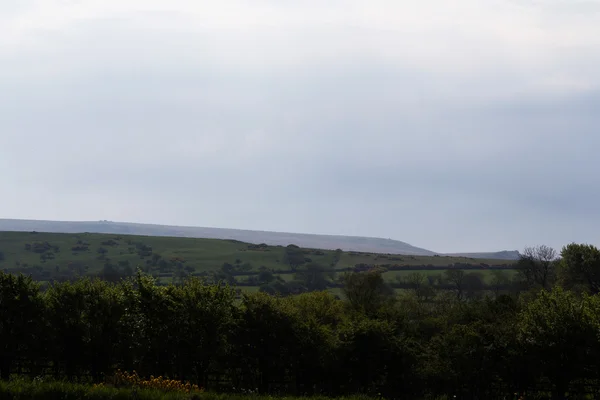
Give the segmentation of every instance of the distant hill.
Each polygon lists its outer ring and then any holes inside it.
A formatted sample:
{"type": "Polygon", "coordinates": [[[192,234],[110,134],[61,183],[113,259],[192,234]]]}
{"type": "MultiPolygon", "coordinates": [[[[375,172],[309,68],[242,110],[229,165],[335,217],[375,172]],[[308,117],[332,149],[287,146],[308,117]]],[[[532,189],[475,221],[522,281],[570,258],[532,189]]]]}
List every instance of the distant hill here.
{"type": "Polygon", "coordinates": [[[518,260],[520,256],[520,252],[514,251],[485,252],[465,253],[449,253],[444,255],[459,257],[463,257],[481,259],[488,259],[511,260],[518,260]]]}
{"type": "MultiPolygon", "coordinates": [[[[413,246],[401,241],[379,238],[335,235],[303,234],[295,233],[260,231],[201,227],[179,226],[103,221],[87,221],[81,222],[9,219],[0,219],[0,231],[31,231],[61,233],[99,233],[181,237],[237,240],[248,243],[259,244],[263,243],[274,246],[294,244],[302,247],[329,250],[341,249],[347,251],[422,256],[431,256],[439,254],[433,251],[413,246]]],[[[505,252],[498,253],[482,253],[476,258],[499,259],[511,259],[506,257],[505,252]]]]}

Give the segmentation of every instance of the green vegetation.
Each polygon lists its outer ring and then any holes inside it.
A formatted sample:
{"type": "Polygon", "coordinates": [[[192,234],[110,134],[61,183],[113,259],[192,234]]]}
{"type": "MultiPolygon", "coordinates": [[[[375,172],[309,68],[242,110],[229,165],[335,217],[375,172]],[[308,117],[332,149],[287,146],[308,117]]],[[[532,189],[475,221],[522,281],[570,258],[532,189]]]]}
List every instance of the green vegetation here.
{"type": "Polygon", "coordinates": [[[12,273],[24,273],[43,283],[71,280],[86,276],[99,277],[107,281],[116,282],[125,277],[132,277],[137,268],[155,277],[159,284],[177,283],[190,276],[202,277],[210,282],[226,281],[248,292],[261,290],[269,293],[296,294],[308,291],[326,289],[339,294],[341,273],[349,271],[363,271],[378,267],[388,272],[383,274],[385,280],[396,289],[408,288],[411,284],[404,279],[417,270],[423,273],[432,285],[445,285],[443,279],[438,279],[445,269],[478,270],[487,289],[492,290],[493,272],[500,268],[511,274],[510,269],[515,263],[502,260],[479,260],[462,257],[442,257],[408,256],[307,249],[292,245],[286,247],[261,244],[257,245],[227,240],[103,234],[68,234],[25,232],[0,232],[0,269],[12,273]]]}
{"type": "MultiPolygon", "coordinates": [[[[44,291],[29,276],[0,273],[0,375],[3,380],[0,393],[31,392],[37,390],[50,398],[96,397],[95,389],[115,398],[127,398],[136,390],[153,399],[154,391],[192,396],[191,387],[201,399],[209,393],[350,396],[357,394],[388,398],[431,399],[443,396],[474,399],[505,398],[524,392],[529,397],[562,399],[567,392],[571,398],[600,395],[600,296],[597,278],[600,274],[600,250],[591,245],[570,244],[559,255],[544,246],[525,249],[512,282],[493,291],[481,291],[482,281],[466,270],[454,268],[443,271],[443,287],[429,284],[418,271],[407,277],[411,286],[396,294],[377,268],[341,274],[341,300],[324,290],[290,296],[273,296],[266,293],[245,294],[239,301],[232,286],[192,277],[171,285],[157,286],[152,277],[138,270],[133,277],[114,282],[88,278],[49,284],[44,291]],[[93,388],[57,382],[63,381],[101,384],[93,388]],[[40,383],[40,379],[51,379],[55,382],[40,383]]],[[[296,267],[296,273],[317,285],[329,276],[310,264],[296,267]]]]}
{"type": "MultiPolygon", "coordinates": [[[[130,388],[99,387],[88,384],[81,384],[59,381],[38,379],[33,380],[15,379],[9,382],[0,381],[0,398],[4,400],[79,400],[83,399],[98,400],[218,400],[273,400],[274,397],[255,394],[219,394],[215,393],[189,394],[149,389],[140,389],[134,390],[130,388]]],[[[351,396],[337,399],[340,400],[369,400],[364,396],[351,396]]],[[[330,398],[314,396],[310,400],[331,400],[330,398]]],[[[300,400],[300,398],[286,397],[285,400],[300,400]]]]}
{"type": "MultiPolygon", "coordinates": [[[[100,400],[108,399],[137,400],[188,400],[194,398],[200,398],[181,393],[168,393],[158,390],[151,390],[145,389],[133,391],[129,388],[95,387],[90,384],[81,384],[59,381],[47,381],[39,379],[33,380],[15,379],[9,382],[4,382],[0,381],[0,398],[8,400],[79,400],[83,399],[100,400]]],[[[201,398],[208,398],[208,396],[204,396],[201,398]]],[[[218,397],[216,396],[209,396],[212,398],[218,397]]]]}

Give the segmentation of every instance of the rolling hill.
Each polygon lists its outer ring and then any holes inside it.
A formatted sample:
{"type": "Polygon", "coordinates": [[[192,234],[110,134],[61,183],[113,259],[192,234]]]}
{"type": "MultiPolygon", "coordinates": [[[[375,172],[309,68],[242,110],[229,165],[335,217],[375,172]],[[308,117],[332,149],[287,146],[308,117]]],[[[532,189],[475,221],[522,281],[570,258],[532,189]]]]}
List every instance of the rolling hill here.
{"type": "MultiPolygon", "coordinates": [[[[401,241],[388,239],[367,237],[332,235],[308,234],[216,228],[202,227],[178,226],[102,221],[56,221],[38,220],[0,219],[0,231],[31,231],[57,233],[97,233],[154,236],[198,238],[235,240],[248,243],[257,244],[262,243],[273,246],[286,246],[290,244],[294,244],[304,248],[311,248],[329,250],[339,249],[347,251],[422,256],[445,255],[429,250],[413,246],[401,241]]],[[[517,252],[500,252],[498,253],[472,253],[474,258],[498,259],[507,260],[519,258],[517,252]],[[508,253],[512,253],[513,257],[517,254],[515,258],[511,258],[508,253]]]]}
{"type": "Polygon", "coordinates": [[[98,233],[54,233],[31,231],[0,231],[0,271],[8,273],[24,273],[41,282],[68,280],[83,276],[94,276],[113,281],[133,274],[137,267],[157,278],[163,284],[191,275],[207,277],[216,281],[222,279],[250,290],[258,290],[264,271],[271,275],[271,281],[290,282],[297,278],[296,271],[300,266],[317,265],[333,275],[352,270],[362,270],[378,267],[385,269],[384,279],[397,282],[398,278],[416,271],[430,275],[438,275],[446,269],[459,268],[478,272],[485,280],[495,268],[510,272],[513,268],[513,261],[444,256],[420,256],[329,250],[245,243],[237,240],[98,233]]]}

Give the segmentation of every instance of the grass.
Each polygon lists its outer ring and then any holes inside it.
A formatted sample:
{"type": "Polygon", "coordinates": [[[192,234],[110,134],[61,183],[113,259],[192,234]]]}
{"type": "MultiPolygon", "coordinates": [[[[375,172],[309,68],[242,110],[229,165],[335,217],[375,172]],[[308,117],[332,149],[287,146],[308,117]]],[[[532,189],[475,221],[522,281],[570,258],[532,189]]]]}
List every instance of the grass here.
{"type": "Polygon", "coordinates": [[[397,255],[392,255],[369,253],[343,252],[339,265],[354,265],[362,263],[367,264],[373,264],[384,265],[389,264],[393,265],[397,264],[411,266],[427,266],[440,267],[458,263],[477,265],[485,264],[490,266],[503,265],[511,263],[505,260],[487,259],[477,259],[465,257],[449,256],[419,256],[397,255]]]}
{"type": "Polygon", "coordinates": [[[113,262],[127,261],[134,267],[139,264],[143,264],[151,257],[139,258],[134,245],[138,243],[151,247],[152,253],[159,254],[165,261],[177,257],[186,260],[185,264],[193,266],[197,271],[210,270],[220,267],[225,262],[234,264],[238,259],[242,263],[249,263],[256,269],[263,265],[272,268],[280,268],[284,250],[280,247],[269,247],[267,251],[250,251],[247,244],[226,240],[123,235],[101,234],[71,234],[49,233],[0,232],[0,249],[4,254],[4,261],[0,262],[1,266],[40,266],[44,268],[53,268],[57,265],[66,267],[70,263],[76,262],[83,263],[89,267],[89,271],[99,271],[106,261],[98,259],[98,248],[107,249],[105,256],[113,262]],[[25,245],[47,241],[50,245],[59,247],[59,252],[54,252],[54,258],[44,262],[37,253],[25,250],[25,245]],[[76,251],[71,250],[79,241],[89,244],[88,250],[76,251]],[[105,245],[101,243],[114,240],[115,245],[105,245]]]}
{"type": "MultiPolygon", "coordinates": [[[[388,271],[383,273],[382,275],[385,280],[389,282],[398,282],[398,278],[399,279],[405,278],[414,273],[419,272],[427,276],[439,275],[443,275],[444,271],[442,270],[430,270],[425,269],[420,271],[411,270],[393,271],[388,271]]],[[[484,269],[478,269],[474,270],[465,270],[466,273],[474,272],[480,275],[485,283],[491,284],[494,276],[494,270],[484,269]]],[[[514,269],[507,269],[503,271],[507,274],[508,278],[512,278],[518,271],[514,269]]]]}
{"type": "Polygon", "coordinates": [[[96,400],[113,399],[126,400],[130,399],[149,400],[178,400],[191,399],[192,397],[183,393],[168,393],[157,390],[134,390],[123,388],[113,388],[109,387],[101,388],[95,388],[91,385],[56,381],[42,381],[19,379],[8,381],[0,381],[0,398],[8,400],[14,399],[25,400],[76,400],[85,399],[96,400]]]}
{"type": "MultiPolygon", "coordinates": [[[[127,264],[133,269],[151,263],[152,256],[159,257],[166,262],[180,261],[194,273],[199,273],[218,270],[224,263],[244,265],[248,272],[257,273],[262,266],[274,271],[290,271],[279,275],[286,280],[294,279],[290,268],[284,261],[285,248],[281,246],[266,246],[261,248],[242,242],[229,240],[88,233],[74,234],[18,232],[0,232],[0,268],[13,272],[36,273],[37,279],[41,281],[47,280],[60,271],[77,270],[82,275],[100,272],[107,261],[114,265],[127,264]],[[152,250],[140,255],[140,249],[146,246],[152,250]],[[98,250],[106,251],[103,257],[98,250]]],[[[427,269],[433,266],[445,266],[462,263],[478,266],[507,265],[509,261],[473,259],[462,257],[385,255],[368,253],[342,252],[340,260],[334,267],[338,270],[345,270],[359,264],[399,265],[427,269]]],[[[334,259],[335,251],[305,249],[305,256],[322,265],[330,267],[334,259]]],[[[170,277],[163,276],[160,280],[166,283],[172,281],[170,277]]],[[[390,273],[389,276],[396,276],[399,272],[390,273]]]]}
{"type": "MultiPolygon", "coordinates": [[[[9,381],[0,381],[0,399],[7,400],[78,400],[82,399],[99,400],[111,399],[116,400],[189,400],[193,399],[204,400],[272,400],[277,398],[283,400],[293,400],[301,398],[289,397],[276,397],[268,395],[248,394],[220,394],[209,392],[193,395],[174,392],[166,392],[158,390],[119,388],[108,387],[96,388],[91,385],[56,381],[31,380],[23,379],[17,379],[9,381]]],[[[368,400],[365,396],[340,397],[340,400],[368,400]]],[[[332,400],[325,397],[311,397],[312,400],[332,400]]]]}

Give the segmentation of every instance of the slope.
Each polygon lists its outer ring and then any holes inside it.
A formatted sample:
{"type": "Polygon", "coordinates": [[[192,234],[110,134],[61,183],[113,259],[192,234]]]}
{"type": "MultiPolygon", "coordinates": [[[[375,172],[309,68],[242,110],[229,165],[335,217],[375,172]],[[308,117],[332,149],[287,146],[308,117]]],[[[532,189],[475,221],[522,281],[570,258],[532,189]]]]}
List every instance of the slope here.
{"type": "Polygon", "coordinates": [[[161,236],[225,239],[237,240],[249,243],[287,246],[292,243],[301,247],[334,250],[339,248],[345,251],[353,251],[413,255],[432,255],[437,254],[432,251],[416,247],[404,242],[388,239],[334,235],[303,234],[293,233],[244,230],[202,227],[177,226],[101,221],[78,222],[4,219],[0,219],[0,231],[30,231],[64,233],[104,233],[161,236]]]}

